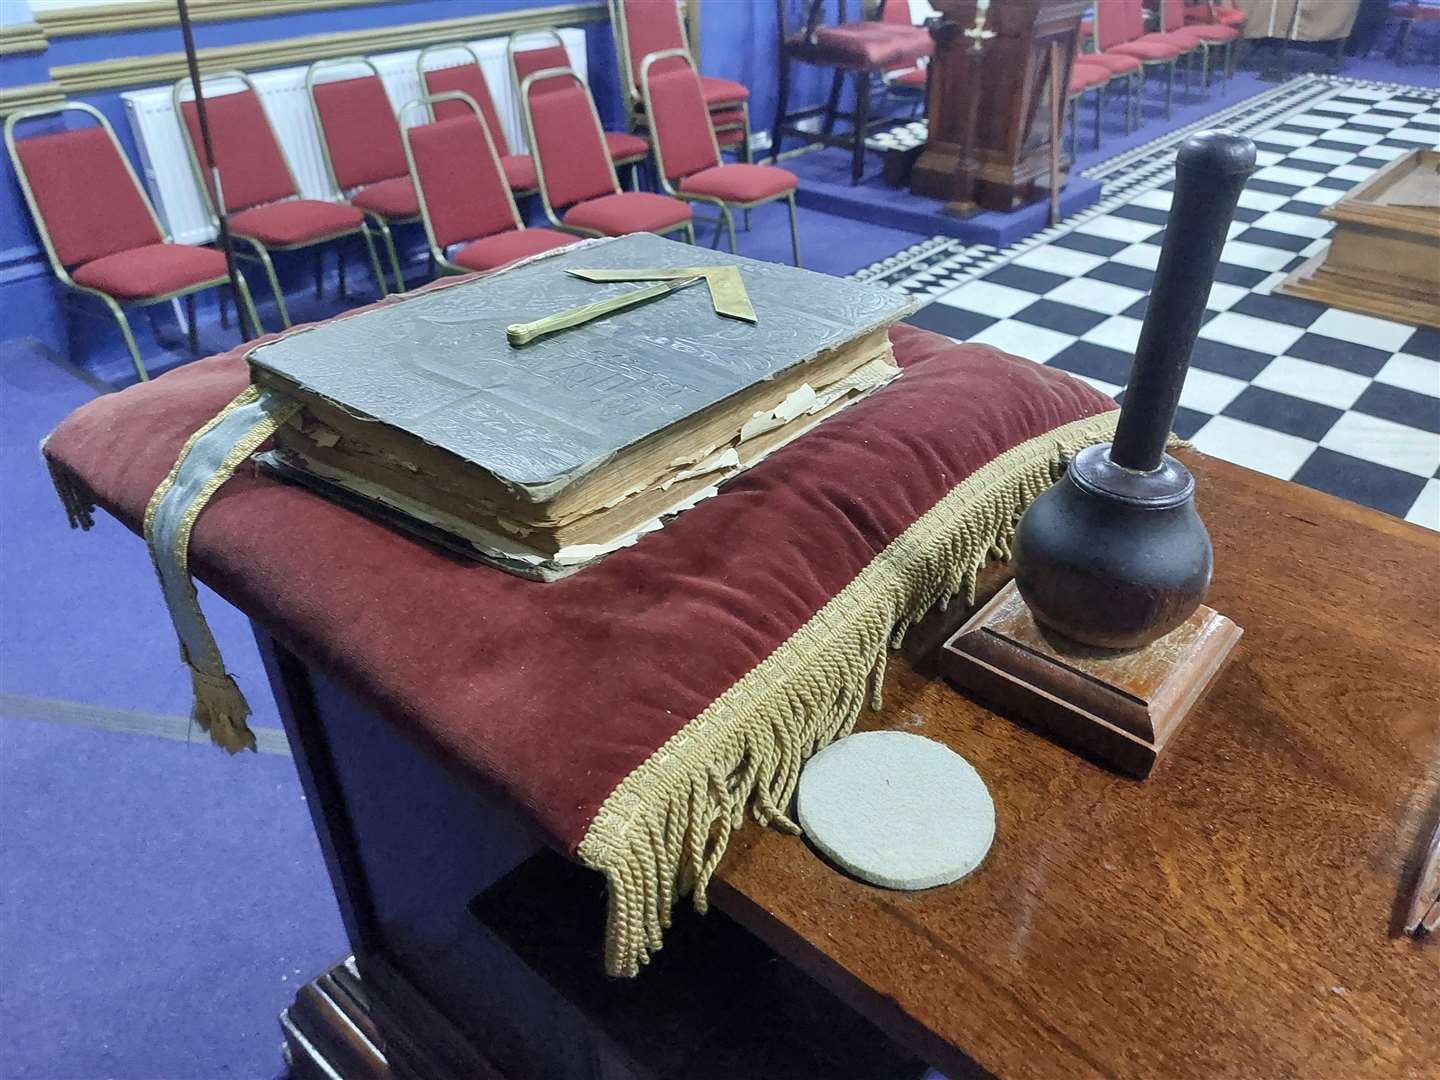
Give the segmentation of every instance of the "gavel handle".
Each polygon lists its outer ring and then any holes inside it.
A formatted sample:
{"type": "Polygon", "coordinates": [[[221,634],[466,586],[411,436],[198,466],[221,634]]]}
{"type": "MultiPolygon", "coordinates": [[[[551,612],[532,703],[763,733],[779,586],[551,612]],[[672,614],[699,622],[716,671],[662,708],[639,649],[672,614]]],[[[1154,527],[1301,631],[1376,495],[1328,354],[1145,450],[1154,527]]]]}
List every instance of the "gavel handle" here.
{"type": "Polygon", "coordinates": [[[1173,201],[1138,346],[1109,457],[1116,465],[1138,472],[1150,472],[1160,467],[1216,269],[1240,193],[1255,166],[1255,145],[1246,137],[1226,131],[1205,131],[1189,137],[1178,151],[1173,201]]]}

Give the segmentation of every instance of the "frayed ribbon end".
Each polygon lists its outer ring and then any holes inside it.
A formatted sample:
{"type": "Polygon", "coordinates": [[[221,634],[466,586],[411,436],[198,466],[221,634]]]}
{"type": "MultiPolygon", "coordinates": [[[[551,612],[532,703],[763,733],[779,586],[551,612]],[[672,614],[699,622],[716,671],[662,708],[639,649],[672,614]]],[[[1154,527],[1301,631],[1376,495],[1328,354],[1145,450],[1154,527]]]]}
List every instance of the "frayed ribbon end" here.
{"type": "Polygon", "coordinates": [[[232,754],[245,750],[256,751],[256,739],[245,720],[251,712],[248,702],[233,677],[227,674],[216,676],[191,668],[194,694],[192,717],[202,730],[208,733],[213,743],[232,754]]]}
{"type": "Polygon", "coordinates": [[[96,504],[93,493],[75,474],[46,454],[42,443],[41,451],[55,491],[64,508],[70,528],[87,531],[93,527],[93,513],[96,504]]]}

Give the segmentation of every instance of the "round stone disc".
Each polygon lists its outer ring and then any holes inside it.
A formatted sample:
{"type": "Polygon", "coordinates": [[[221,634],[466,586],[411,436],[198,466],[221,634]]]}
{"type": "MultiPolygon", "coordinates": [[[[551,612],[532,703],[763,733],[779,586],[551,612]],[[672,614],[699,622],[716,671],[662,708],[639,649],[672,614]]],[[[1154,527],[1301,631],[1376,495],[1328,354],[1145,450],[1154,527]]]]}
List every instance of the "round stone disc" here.
{"type": "Polygon", "coordinates": [[[816,754],[804,767],[798,784],[797,809],[799,824],[814,845],[839,867],[870,883],[894,889],[916,890],[953,882],[978,867],[991,846],[995,831],[994,802],[978,773],[964,758],[937,741],[904,732],[879,731],[849,735],[816,754]]]}

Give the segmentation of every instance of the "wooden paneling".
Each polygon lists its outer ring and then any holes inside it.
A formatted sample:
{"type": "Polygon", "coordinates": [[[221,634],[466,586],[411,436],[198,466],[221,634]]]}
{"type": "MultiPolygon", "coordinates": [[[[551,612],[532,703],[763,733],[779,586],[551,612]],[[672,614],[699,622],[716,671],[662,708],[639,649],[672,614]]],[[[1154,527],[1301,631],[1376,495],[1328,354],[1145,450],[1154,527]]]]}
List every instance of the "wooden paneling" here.
{"type": "MultiPolygon", "coordinates": [[[[515,31],[602,21],[609,16],[604,2],[566,4],[340,32],[200,49],[198,55],[202,73],[239,69],[248,71],[327,58],[386,52],[472,38],[506,35],[515,31]]],[[[108,89],[170,83],[186,73],[184,52],[172,52],[51,67],[51,76],[69,95],[108,89]]]]}
{"type": "MultiPolygon", "coordinates": [[[[68,6],[36,13],[36,19],[50,36],[55,37],[113,33],[162,26],[178,25],[177,4],[172,0],[132,0],[123,4],[86,4],[68,6]]],[[[290,14],[308,11],[364,6],[394,2],[394,0],[189,0],[191,19],[197,23],[290,14]]]]}

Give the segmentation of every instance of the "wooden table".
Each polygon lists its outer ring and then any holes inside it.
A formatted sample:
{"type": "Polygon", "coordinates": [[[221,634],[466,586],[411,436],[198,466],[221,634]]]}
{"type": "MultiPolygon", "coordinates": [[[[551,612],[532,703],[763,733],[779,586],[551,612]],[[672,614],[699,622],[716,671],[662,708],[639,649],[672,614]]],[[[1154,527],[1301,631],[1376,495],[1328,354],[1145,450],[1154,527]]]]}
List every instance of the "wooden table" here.
{"type": "Polygon", "coordinates": [[[737,834],[711,888],[712,915],[680,918],[657,962],[637,980],[617,983],[598,974],[599,891],[583,872],[541,851],[508,813],[421,759],[293,658],[272,650],[272,670],[364,980],[343,968],[307,987],[286,1017],[298,1075],[362,1076],[917,1077],[926,1061],[952,1077],[1302,1077],[1434,1077],[1440,1069],[1440,947],[1398,934],[1403,902],[1440,809],[1440,537],[1399,520],[1196,454],[1187,454],[1218,555],[1211,604],[1246,628],[1236,655],[1146,782],[1122,779],[985,710],[901,658],[891,662],[884,710],[862,721],[940,738],[970,759],[990,786],[997,806],[997,840],[983,866],[956,885],[906,895],[860,884],[828,868],[800,839],[749,826],[737,834]]]}

